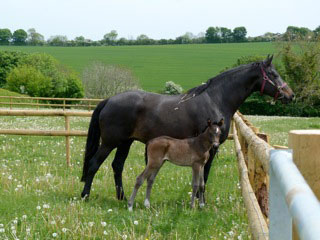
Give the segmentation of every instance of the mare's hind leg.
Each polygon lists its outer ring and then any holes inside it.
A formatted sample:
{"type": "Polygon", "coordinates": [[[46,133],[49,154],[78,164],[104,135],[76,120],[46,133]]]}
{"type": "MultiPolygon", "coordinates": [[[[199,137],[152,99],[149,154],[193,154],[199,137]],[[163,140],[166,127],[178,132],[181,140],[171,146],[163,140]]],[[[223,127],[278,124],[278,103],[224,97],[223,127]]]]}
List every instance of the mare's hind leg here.
{"type": "Polygon", "coordinates": [[[112,163],[112,167],[114,172],[114,177],[116,190],[117,198],[118,200],[122,200],[125,198],[123,189],[122,180],[122,175],[124,164],[129,152],[130,147],[133,142],[133,140],[128,140],[117,147],[117,149],[115,157],[112,163]]]}
{"type": "Polygon", "coordinates": [[[93,157],[89,162],[89,164],[87,176],[85,182],[84,188],[81,194],[81,197],[84,198],[88,198],[89,196],[92,183],[94,177],[99,168],[104,161],[113,149],[113,147],[108,147],[104,145],[100,145],[97,151],[93,157]]]}

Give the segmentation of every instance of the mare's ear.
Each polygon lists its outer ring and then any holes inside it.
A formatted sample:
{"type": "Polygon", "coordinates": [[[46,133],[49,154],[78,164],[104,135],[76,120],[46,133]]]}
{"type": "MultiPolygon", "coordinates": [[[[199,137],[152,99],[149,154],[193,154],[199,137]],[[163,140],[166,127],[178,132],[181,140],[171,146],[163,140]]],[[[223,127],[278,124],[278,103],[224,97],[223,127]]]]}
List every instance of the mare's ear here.
{"type": "Polygon", "coordinates": [[[269,67],[271,64],[273,59],[273,55],[269,56],[268,54],[267,58],[263,61],[264,66],[269,67]]]}
{"type": "Polygon", "coordinates": [[[224,118],[223,118],[219,121],[218,126],[221,127],[224,123],[224,118]]]}
{"type": "Polygon", "coordinates": [[[207,122],[208,126],[211,126],[212,124],[210,117],[209,119],[208,117],[207,122]]]}

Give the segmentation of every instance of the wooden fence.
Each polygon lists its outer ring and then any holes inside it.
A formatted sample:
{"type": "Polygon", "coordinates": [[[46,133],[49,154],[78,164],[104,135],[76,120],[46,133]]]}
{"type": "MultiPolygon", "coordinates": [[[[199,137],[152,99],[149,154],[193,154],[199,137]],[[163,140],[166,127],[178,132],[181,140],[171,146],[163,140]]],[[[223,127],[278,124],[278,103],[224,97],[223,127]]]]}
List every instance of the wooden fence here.
{"type": "Polygon", "coordinates": [[[61,108],[64,110],[72,108],[80,109],[84,109],[91,110],[95,108],[96,104],[103,99],[98,99],[76,98],[57,98],[35,97],[28,97],[6,96],[0,96],[0,106],[7,107],[11,109],[18,107],[24,107],[22,108],[31,107],[36,109],[45,108],[61,108]]]}
{"type": "Polygon", "coordinates": [[[66,157],[67,165],[70,166],[70,136],[80,136],[84,137],[87,136],[87,131],[71,130],[70,127],[70,117],[91,117],[93,111],[69,111],[55,110],[57,111],[49,110],[0,110],[0,116],[44,116],[49,117],[47,116],[64,117],[65,119],[65,130],[40,130],[18,129],[0,129],[0,134],[13,135],[20,135],[43,136],[65,136],[66,140],[66,157]]]}
{"type": "Polygon", "coordinates": [[[238,162],[240,179],[244,202],[247,209],[249,224],[254,239],[280,239],[284,240],[299,239],[320,239],[320,209],[319,205],[320,193],[320,183],[319,179],[320,169],[320,150],[319,146],[320,138],[320,130],[298,131],[291,131],[289,134],[289,147],[293,150],[293,154],[288,153],[287,147],[279,146],[273,147],[269,145],[269,140],[268,136],[262,133],[248,121],[239,113],[235,113],[233,120],[233,135],[238,162]],[[276,156],[272,158],[270,153],[276,154],[283,152],[282,157],[276,156]],[[286,159],[287,154],[291,156],[290,159],[286,159]],[[270,187],[270,175],[272,178],[272,183],[270,187]],[[271,215],[269,215],[269,206],[271,209],[271,215]],[[268,225],[272,226],[270,233],[268,225]]]}
{"type": "Polygon", "coordinates": [[[269,180],[268,176],[269,166],[269,152],[272,148],[268,143],[269,139],[267,135],[259,133],[259,129],[255,127],[239,113],[235,113],[233,120],[233,135],[236,153],[238,160],[240,182],[245,206],[247,210],[250,228],[254,239],[269,239],[268,218],[269,211],[268,206],[269,206],[268,202],[269,180]]]}

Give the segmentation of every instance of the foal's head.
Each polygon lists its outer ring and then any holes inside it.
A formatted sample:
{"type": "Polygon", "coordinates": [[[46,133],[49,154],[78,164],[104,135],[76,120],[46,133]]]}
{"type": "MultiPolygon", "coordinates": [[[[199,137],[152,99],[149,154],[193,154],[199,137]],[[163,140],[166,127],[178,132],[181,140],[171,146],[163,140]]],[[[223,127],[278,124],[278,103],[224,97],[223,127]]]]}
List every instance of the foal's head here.
{"type": "Polygon", "coordinates": [[[212,123],[210,119],[207,120],[207,124],[208,124],[206,131],[208,135],[209,139],[209,140],[211,143],[213,148],[216,149],[219,147],[220,143],[221,128],[224,123],[224,119],[223,118],[218,122],[214,122],[212,123]]]}

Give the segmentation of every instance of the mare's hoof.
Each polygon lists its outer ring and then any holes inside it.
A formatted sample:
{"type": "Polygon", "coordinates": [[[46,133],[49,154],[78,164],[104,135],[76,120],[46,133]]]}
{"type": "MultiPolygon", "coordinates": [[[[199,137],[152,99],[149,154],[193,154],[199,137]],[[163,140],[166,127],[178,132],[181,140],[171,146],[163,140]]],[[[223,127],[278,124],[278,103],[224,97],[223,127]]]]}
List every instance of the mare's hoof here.
{"type": "Polygon", "coordinates": [[[83,201],[88,201],[89,199],[89,194],[83,194],[82,192],[81,197],[83,201]]]}
{"type": "Polygon", "coordinates": [[[199,206],[201,208],[203,208],[205,205],[205,203],[200,203],[199,206]]]}
{"type": "Polygon", "coordinates": [[[122,188],[116,187],[116,192],[118,201],[119,200],[127,200],[125,196],[124,191],[122,191],[122,188]]]}
{"type": "Polygon", "coordinates": [[[117,199],[120,201],[124,200],[127,201],[127,199],[123,193],[122,195],[118,196],[120,195],[117,195],[117,199]]]}
{"type": "Polygon", "coordinates": [[[132,207],[128,207],[129,212],[132,212],[133,211],[133,207],[131,206],[132,207]]]}

